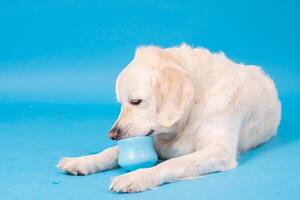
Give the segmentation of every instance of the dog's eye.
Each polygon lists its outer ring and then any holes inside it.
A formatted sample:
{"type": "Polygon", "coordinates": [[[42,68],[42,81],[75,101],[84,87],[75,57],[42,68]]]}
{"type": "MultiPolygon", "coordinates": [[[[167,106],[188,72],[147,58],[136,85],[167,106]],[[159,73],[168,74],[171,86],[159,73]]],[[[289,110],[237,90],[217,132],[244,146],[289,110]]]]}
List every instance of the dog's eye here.
{"type": "Polygon", "coordinates": [[[143,101],[140,99],[132,99],[128,101],[130,102],[130,104],[134,105],[138,105],[143,101]]]}

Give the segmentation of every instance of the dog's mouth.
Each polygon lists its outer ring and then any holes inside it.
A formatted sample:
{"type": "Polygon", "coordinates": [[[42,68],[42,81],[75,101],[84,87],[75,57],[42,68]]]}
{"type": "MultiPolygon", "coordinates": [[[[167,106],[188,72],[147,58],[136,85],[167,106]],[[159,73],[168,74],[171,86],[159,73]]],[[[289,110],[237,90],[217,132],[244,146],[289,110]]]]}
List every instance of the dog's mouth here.
{"type": "Polygon", "coordinates": [[[146,135],[146,136],[150,136],[153,135],[154,131],[152,128],[146,135]]]}
{"type": "MultiPolygon", "coordinates": [[[[126,134],[122,128],[119,127],[115,127],[110,131],[109,136],[112,140],[119,140],[128,138],[132,137],[136,137],[134,135],[132,136],[126,134]]],[[[155,131],[152,129],[148,131],[147,134],[143,135],[146,136],[151,136],[153,135],[155,131]]]]}

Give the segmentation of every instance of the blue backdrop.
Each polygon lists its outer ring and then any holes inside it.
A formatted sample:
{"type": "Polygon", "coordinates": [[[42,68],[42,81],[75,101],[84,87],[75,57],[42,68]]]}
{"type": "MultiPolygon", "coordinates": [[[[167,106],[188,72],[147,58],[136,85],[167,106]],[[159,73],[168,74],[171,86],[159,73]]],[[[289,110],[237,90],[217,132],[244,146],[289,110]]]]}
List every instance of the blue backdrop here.
{"type": "Polygon", "coordinates": [[[69,0],[33,1],[0,1],[0,178],[0,199],[107,199],[112,198],[151,199],[155,198],[168,199],[198,198],[205,199],[299,199],[300,176],[299,167],[300,139],[298,115],[300,91],[299,77],[300,13],[300,1],[261,0],[243,1],[179,1],[175,0],[157,1],[150,0],[132,1],[73,1],[69,0]],[[138,194],[128,195],[113,194],[107,190],[111,176],[124,173],[121,169],[84,177],[68,176],[58,171],[54,166],[61,156],[75,156],[96,152],[115,143],[108,140],[106,133],[114,121],[119,109],[114,96],[114,82],[119,72],[132,59],[136,46],[151,44],[167,47],[180,44],[183,42],[196,46],[204,46],[213,51],[224,51],[227,56],[238,62],[260,65],[276,82],[283,105],[283,117],[278,136],[269,143],[241,156],[239,168],[230,172],[213,174],[197,180],[165,185],[156,190],[138,194]]]}

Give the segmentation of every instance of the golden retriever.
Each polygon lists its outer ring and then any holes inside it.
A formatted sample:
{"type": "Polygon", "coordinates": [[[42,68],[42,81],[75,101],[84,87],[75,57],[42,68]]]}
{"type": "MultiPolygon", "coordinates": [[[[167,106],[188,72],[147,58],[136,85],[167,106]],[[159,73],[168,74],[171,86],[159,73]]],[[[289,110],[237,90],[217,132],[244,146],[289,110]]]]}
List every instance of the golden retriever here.
{"type": "MultiPolygon", "coordinates": [[[[184,44],[178,47],[162,49],[154,46],[138,47],[134,58],[118,77],[116,85],[116,96],[122,107],[120,115],[109,134],[110,138],[117,140],[130,137],[145,135],[152,135],[155,140],[155,148],[160,158],[167,160],[153,167],[138,170],[113,178],[109,189],[116,192],[139,192],[156,187],[164,183],[218,171],[230,170],[236,167],[238,154],[265,142],[275,135],[281,118],[281,107],[276,88],[272,80],[258,66],[248,66],[236,63],[227,58],[223,53],[213,53],[204,48],[193,48],[184,44]]],[[[81,174],[85,175],[117,167],[118,147],[111,147],[98,154],[72,158],[64,158],[59,162],[58,167],[66,172],[76,175],[81,174]]]]}

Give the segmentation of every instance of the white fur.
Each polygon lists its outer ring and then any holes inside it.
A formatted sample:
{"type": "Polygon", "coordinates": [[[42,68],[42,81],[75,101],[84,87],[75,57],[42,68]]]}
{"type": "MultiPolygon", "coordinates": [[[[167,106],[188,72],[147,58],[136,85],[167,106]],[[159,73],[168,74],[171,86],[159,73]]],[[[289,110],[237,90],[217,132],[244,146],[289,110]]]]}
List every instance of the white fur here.
{"type": "MultiPolygon", "coordinates": [[[[281,108],[274,82],[258,67],[234,63],[222,53],[212,53],[208,50],[203,48],[192,48],[186,45],[182,45],[178,47],[162,49],[152,46],[139,48],[133,60],[123,71],[118,78],[116,91],[118,100],[122,105],[122,110],[116,124],[125,130],[122,138],[146,134],[150,129],[154,129],[155,147],[160,157],[167,160],[151,168],[137,170],[121,176],[115,177],[110,185],[110,189],[116,192],[139,192],[156,187],[164,183],[214,172],[232,169],[236,167],[238,154],[265,142],[275,135],[280,121],[281,108]],[[132,105],[127,101],[132,98],[144,100],[138,107],[132,105]],[[158,105],[159,100],[163,98],[169,98],[166,104],[158,105]],[[178,86],[167,85],[174,82],[178,81],[178,86]],[[163,79],[168,76],[169,82],[163,79]],[[178,103],[176,98],[183,100],[178,103]],[[171,88],[168,92],[165,88],[171,88]],[[155,84],[161,88],[156,88],[155,84]]],[[[66,158],[61,161],[58,166],[65,171],[74,174],[88,174],[112,168],[117,166],[118,148],[114,147],[95,155],[76,158],[66,158]]]]}

